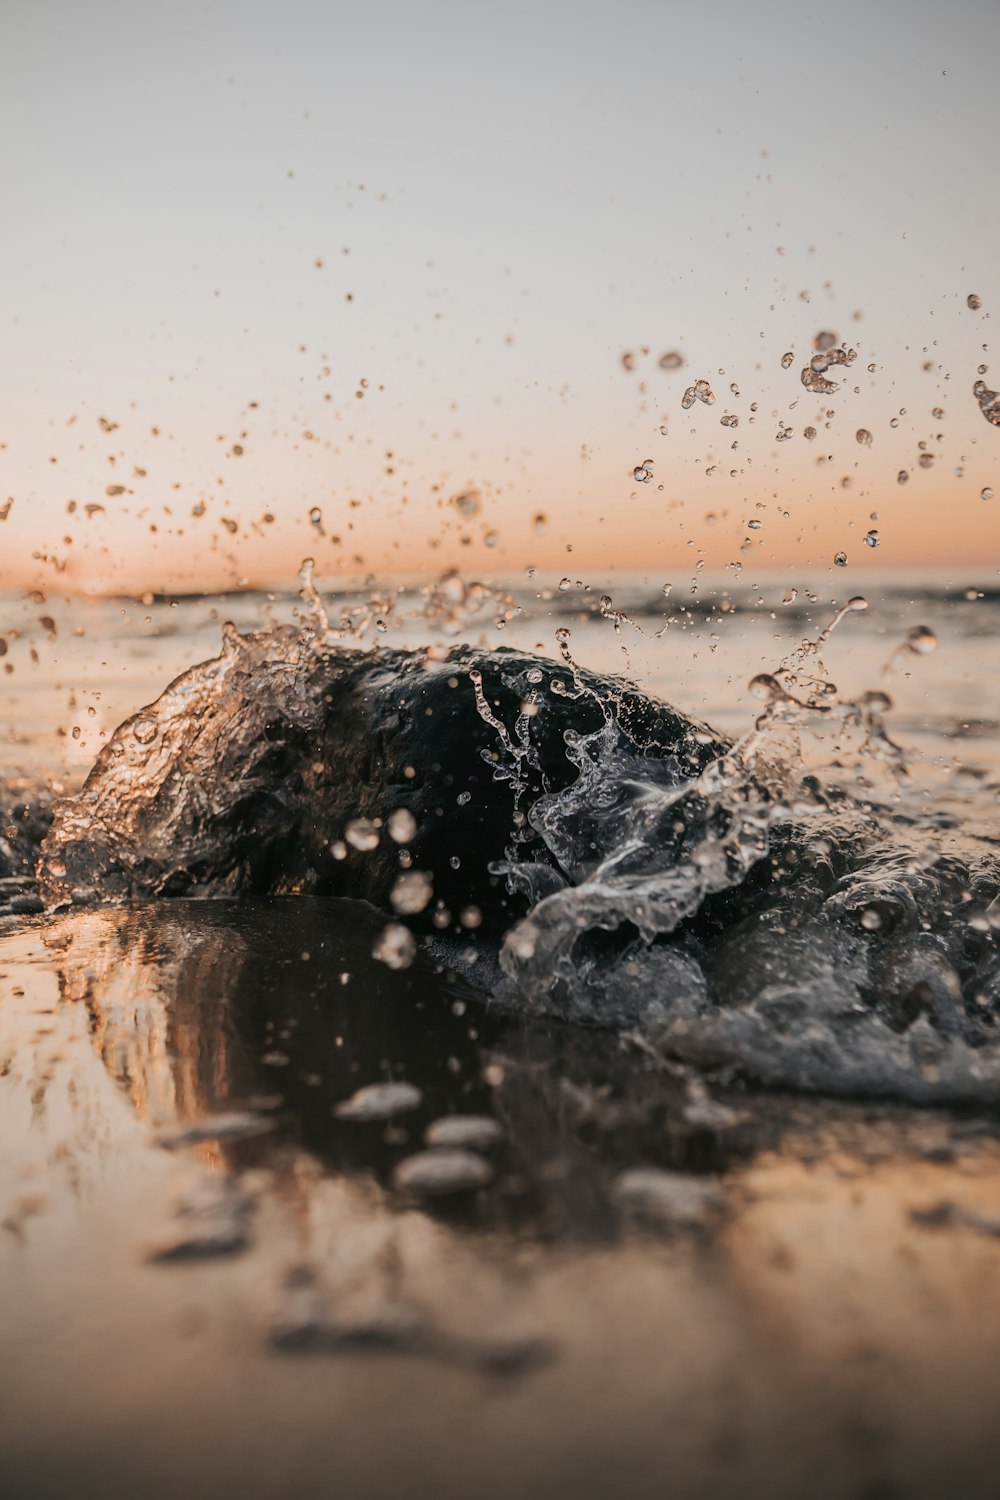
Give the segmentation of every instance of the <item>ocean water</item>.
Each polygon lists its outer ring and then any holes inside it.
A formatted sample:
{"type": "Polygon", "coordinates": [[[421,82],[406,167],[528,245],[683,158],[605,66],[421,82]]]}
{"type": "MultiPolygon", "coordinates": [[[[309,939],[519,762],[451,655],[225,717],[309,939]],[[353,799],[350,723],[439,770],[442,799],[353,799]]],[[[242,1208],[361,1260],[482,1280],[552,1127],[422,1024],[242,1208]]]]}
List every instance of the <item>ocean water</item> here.
{"type": "MultiPolygon", "coordinates": [[[[639,580],[524,579],[495,588],[447,577],[426,589],[326,596],[327,631],[309,594],[127,600],[2,599],[2,834],[14,856],[41,833],[22,812],[68,796],[39,870],[6,876],[0,938],[0,1337],[5,1351],[0,1443],[13,1494],[54,1494],[84,1471],[95,1495],[191,1488],[253,1496],[325,1493],[333,1472],[352,1494],[507,1495],[556,1480],[582,1496],[689,1494],[990,1494],[998,1451],[991,1402],[997,1346],[986,1308],[1000,1268],[996,915],[1000,794],[1000,593],[974,581],[867,580],[865,609],[834,574],[818,581],[639,580]],[[395,882],[426,867],[416,831],[388,838],[390,810],[433,808],[528,809],[515,842],[485,849],[474,903],[460,907],[476,834],[464,838],[446,922],[395,882]],[[431,802],[405,802],[392,736],[408,734],[411,683],[465,704],[458,730],[426,740],[431,802]],[[464,804],[445,751],[476,791],[464,804]]],[[[438,897],[455,851],[440,835],[427,857],[438,897]]]]}
{"type": "MultiPolygon", "coordinates": [[[[837,574],[743,581],[730,575],[674,582],[626,575],[599,582],[551,576],[480,583],[449,574],[435,585],[388,590],[323,593],[332,622],[346,621],[345,642],[418,648],[461,641],[484,647],[511,646],[558,656],[555,630],[569,628],[574,658],[598,672],[623,672],[646,691],[736,737],[748,728],[760,708],[747,686],[756,674],[769,671],[804,638],[816,639],[846,599],[862,593],[870,606],[841,625],[824,650],[833,678],[846,695],[884,688],[892,696],[891,729],[918,756],[938,791],[957,781],[959,794],[970,790],[961,767],[980,767],[994,780],[999,767],[1000,588],[994,571],[984,567],[981,577],[869,576],[856,588],[837,574]],[[885,670],[910,630],[926,623],[938,643],[929,655],[902,654],[885,670]],[[616,631],[614,612],[628,614],[616,631]]],[[[298,594],[287,592],[132,599],[0,594],[0,636],[5,644],[0,754],[5,772],[60,773],[77,782],[115,725],[159,694],[178,673],[218,652],[224,620],[245,632],[295,618],[298,594]]]]}

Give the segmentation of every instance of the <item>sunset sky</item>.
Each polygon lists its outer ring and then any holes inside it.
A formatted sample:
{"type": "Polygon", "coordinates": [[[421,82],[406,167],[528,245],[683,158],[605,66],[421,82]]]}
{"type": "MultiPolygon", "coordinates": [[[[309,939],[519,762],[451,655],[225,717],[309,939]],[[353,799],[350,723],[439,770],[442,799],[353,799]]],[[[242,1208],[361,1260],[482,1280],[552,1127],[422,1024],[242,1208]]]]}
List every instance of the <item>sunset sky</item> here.
{"type": "Polygon", "coordinates": [[[837,5],[547,4],[152,4],[5,0],[0,9],[0,330],[0,584],[171,590],[254,582],[289,584],[306,553],[326,576],[392,572],[651,569],[752,560],[763,569],[825,570],[842,550],[855,570],[962,565],[986,582],[1000,569],[1000,429],[983,419],[971,386],[1000,386],[993,327],[1000,312],[1000,159],[995,147],[1000,11],[994,0],[837,5]],[[824,330],[858,353],[831,396],[805,390],[800,376],[824,330]],[[686,387],[705,378],[717,400],[682,407],[686,387]]]}

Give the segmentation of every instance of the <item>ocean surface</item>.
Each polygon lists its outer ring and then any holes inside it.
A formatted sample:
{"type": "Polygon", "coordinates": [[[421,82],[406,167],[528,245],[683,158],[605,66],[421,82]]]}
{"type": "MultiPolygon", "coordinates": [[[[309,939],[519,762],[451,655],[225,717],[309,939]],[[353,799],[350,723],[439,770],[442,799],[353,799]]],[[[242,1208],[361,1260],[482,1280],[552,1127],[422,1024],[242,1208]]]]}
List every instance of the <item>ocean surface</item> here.
{"type": "MultiPolygon", "coordinates": [[[[553,1483],[574,1495],[990,1496],[1000,1455],[992,1400],[1000,1359],[992,1308],[1000,1267],[1000,1055],[995,874],[1000,842],[1000,588],[987,568],[980,577],[792,580],[528,578],[490,587],[449,575],[422,589],[326,594],[322,642],[310,593],[132,600],[0,595],[0,833],[16,851],[27,808],[78,792],[98,753],[108,747],[93,791],[56,825],[71,832],[97,808],[130,895],[101,896],[101,877],[47,911],[23,869],[3,889],[22,905],[0,921],[0,1485],[14,1495],[229,1495],[506,1496],[553,1483]],[[543,716],[598,703],[600,729],[569,734],[574,780],[528,808],[552,860],[507,859],[527,903],[512,936],[489,908],[422,934],[412,892],[391,911],[287,872],[248,886],[220,841],[199,869],[149,877],[142,861],[174,859],[192,814],[241,777],[259,699],[304,716],[306,751],[320,715],[329,747],[339,705],[313,676],[328,647],[441,664],[457,643],[551,657],[543,716]],[[620,685],[592,686],[619,675],[694,723],[685,753],[708,760],[706,774],[634,756],[620,685]],[[202,734],[218,752],[195,792],[179,745],[202,734]],[[124,767],[156,793],[146,803],[116,802],[124,767]],[[755,886],[765,847],[783,849],[780,882],[755,886]],[[221,652],[220,662],[157,704],[168,682],[221,652]],[[398,929],[411,912],[419,938],[410,948],[398,929]]],[[[472,720],[512,755],[485,796],[516,795],[518,733],[487,690],[472,720]]],[[[60,887],[69,840],[44,856],[42,890],[60,887]]],[[[349,833],[351,863],[384,834],[380,820],[349,833]]],[[[268,770],[263,808],[281,800],[282,776],[268,770]]],[[[530,702],[531,666],[513,684],[530,702]]]]}
{"type": "MultiPolygon", "coordinates": [[[[623,673],[646,691],[736,737],[751,726],[760,706],[747,687],[757,674],[769,671],[804,638],[816,639],[848,598],[863,595],[869,607],[842,622],[824,650],[832,678],[846,696],[885,689],[894,701],[888,721],[896,737],[911,749],[936,791],[950,796],[976,790],[965,771],[977,767],[995,781],[999,768],[1000,578],[991,566],[979,573],[937,579],[867,575],[859,588],[837,572],[811,579],[680,578],[673,584],[622,574],[603,583],[551,576],[484,584],[452,575],[420,588],[323,593],[332,624],[344,623],[344,643],[418,648],[468,642],[488,649],[504,645],[558,656],[556,629],[569,628],[573,658],[601,673],[623,673]],[[930,627],[938,644],[929,654],[895,653],[915,626],[930,627]]],[[[61,773],[78,782],[115,725],[158,695],[181,670],[218,653],[224,620],[245,633],[292,620],[298,608],[295,590],[283,594],[251,592],[210,597],[85,598],[0,593],[0,637],[5,643],[0,753],[5,772],[61,773]]],[[[976,802],[977,817],[991,804],[976,802]]]]}

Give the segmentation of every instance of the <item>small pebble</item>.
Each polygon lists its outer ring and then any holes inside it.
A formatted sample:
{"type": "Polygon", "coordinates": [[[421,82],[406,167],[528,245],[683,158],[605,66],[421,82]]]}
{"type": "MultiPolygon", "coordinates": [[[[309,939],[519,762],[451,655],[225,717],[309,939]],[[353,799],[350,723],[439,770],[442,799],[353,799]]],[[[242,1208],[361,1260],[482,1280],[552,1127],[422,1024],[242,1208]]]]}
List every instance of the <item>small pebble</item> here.
{"type": "Polygon", "coordinates": [[[205,1117],[199,1120],[162,1129],[155,1134],[153,1142],[166,1150],[173,1150],[207,1141],[228,1141],[250,1137],[265,1133],[273,1128],[273,1122],[251,1112],[233,1111],[205,1117]]]}
{"type": "Polygon", "coordinates": [[[161,1235],[147,1247],[146,1258],[154,1262],[162,1262],[209,1258],[234,1254],[244,1249],[248,1241],[248,1225],[253,1206],[232,1176],[212,1176],[205,1174],[190,1181],[182,1190],[175,1202],[173,1219],[161,1235]]]}
{"type": "Polygon", "coordinates": [[[636,1168],[621,1174],[615,1181],[615,1197],[623,1210],[639,1219],[662,1228],[701,1228],[725,1206],[725,1197],[715,1182],[685,1174],[653,1168],[636,1168]]]}
{"type": "Polygon", "coordinates": [[[455,1148],[461,1150],[484,1152],[496,1146],[503,1138],[503,1131],[498,1121],[489,1116],[473,1115],[455,1115],[439,1118],[427,1127],[424,1138],[427,1146],[433,1148],[455,1148]]]}
{"type": "Polygon", "coordinates": [[[334,1115],[340,1119],[363,1121],[385,1120],[397,1114],[408,1112],[418,1108],[423,1100],[421,1090],[414,1085],[401,1081],[373,1084],[360,1088],[348,1099],[336,1105],[333,1110],[334,1115]]]}
{"type": "Polygon", "coordinates": [[[481,1156],[467,1150],[449,1149],[435,1149],[408,1156],[398,1164],[393,1173],[393,1183],[397,1189],[420,1196],[435,1197],[486,1187],[493,1179],[493,1169],[481,1156]]]}

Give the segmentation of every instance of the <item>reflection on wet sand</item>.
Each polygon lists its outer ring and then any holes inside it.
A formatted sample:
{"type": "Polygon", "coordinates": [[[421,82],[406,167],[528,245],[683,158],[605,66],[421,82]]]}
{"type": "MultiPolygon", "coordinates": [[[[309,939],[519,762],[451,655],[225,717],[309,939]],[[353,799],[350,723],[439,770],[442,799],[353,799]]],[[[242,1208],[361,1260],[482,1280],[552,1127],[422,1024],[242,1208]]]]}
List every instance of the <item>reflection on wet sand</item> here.
{"type": "Polygon", "coordinates": [[[383,919],[359,904],[279,900],[252,904],[180,902],[70,915],[0,933],[0,1112],[6,1148],[0,1168],[0,1337],[7,1352],[0,1435],[14,1494],[126,1494],[135,1471],[151,1474],[149,1494],[174,1493],[198,1472],[207,1492],[326,1494],[332,1465],[349,1493],[509,1494],[559,1479],[579,1495],[885,1495],[990,1494],[999,1447],[990,1403],[999,1357],[991,1310],[1000,1269],[1000,1157],[992,1121],[709,1089],[625,1038],[511,1021],[423,961],[394,972],[369,957],[383,919]],[[400,1191],[398,1165],[420,1150],[434,1120],[473,1115],[497,1121],[501,1140],[482,1139],[490,1182],[428,1201],[400,1191]],[[402,1112],[334,1111],[370,1085],[409,1083],[402,1112]],[[682,1212],[678,1182],[709,1187],[702,1212],[682,1212]]]}

